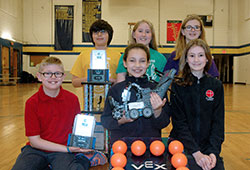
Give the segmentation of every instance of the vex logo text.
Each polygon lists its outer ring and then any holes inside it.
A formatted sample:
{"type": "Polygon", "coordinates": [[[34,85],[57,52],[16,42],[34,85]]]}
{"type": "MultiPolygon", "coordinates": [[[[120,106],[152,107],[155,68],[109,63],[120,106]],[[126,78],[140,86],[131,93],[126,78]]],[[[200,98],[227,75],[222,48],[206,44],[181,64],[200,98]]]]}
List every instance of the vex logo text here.
{"type": "Polygon", "coordinates": [[[141,170],[142,168],[147,169],[162,170],[167,170],[166,166],[165,168],[166,164],[157,164],[152,162],[154,161],[147,161],[142,164],[140,165],[131,164],[132,167],[136,170],[141,170]]]}

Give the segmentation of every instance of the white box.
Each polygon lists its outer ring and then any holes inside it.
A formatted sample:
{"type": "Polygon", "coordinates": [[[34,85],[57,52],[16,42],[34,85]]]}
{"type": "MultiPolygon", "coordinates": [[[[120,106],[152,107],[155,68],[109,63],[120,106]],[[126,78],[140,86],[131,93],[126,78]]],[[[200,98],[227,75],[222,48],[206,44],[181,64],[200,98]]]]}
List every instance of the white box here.
{"type": "Polygon", "coordinates": [[[90,69],[107,69],[107,60],[106,51],[104,50],[92,50],[91,54],[90,69]]]}
{"type": "Polygon", "coordinates": [[[94,133],[95,125],[95,117],[93,116],[81,114],[77,114],[75,117],[74,124],[72,132],[72,134],[81,136],[92,137],[94,133]]]}

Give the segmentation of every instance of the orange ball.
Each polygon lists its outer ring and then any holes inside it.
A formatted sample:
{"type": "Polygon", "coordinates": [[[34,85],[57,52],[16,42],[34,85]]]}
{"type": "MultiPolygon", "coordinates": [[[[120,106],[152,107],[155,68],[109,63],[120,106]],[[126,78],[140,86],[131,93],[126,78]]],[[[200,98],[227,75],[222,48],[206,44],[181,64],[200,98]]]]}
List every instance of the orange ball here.
{"type": "Polygon", "coordinates": [[[158,140],[153,141],[150,145],[150,151],[153,155],[158,156],[162,155],[164,153],[165,149],[165,145],[163,144],[164,143],[158,140]]]}
{"type": "Polygon", "coordinates": [[[187,165],[187,160],[186,156],[182,153],[177,153],[173,155],[171,159],[171,163],[175,168],[184,167],[187,165]]]}
{"type": "Polygon", "coordinates": [[[144,142],[140,140],[137,140],[133,142],[131,146],[131,151],[134,155],[139,156],[143,155],[144,154],[146,150],[146,146],[144,142]]]}
{"type": "Polygon", "coordinates": [[[184,148],[183,144],[179,141],[177,140],[175,140],[171,142],[168,147],[170,153],[173,155],[176,153],[182,153],[184,149],[184,148]]]}
{"type": "Polygon", "coordinates": [[[185,167],[180,167],[175,170],[189,170],[189,168],[185,167]]]}
{"type": "Polygon", "coordinates": [[[112,170],[124,170],[124,168],[119,167],[116,167],[112,168],[112,170]]]}
{"type": "Polygon", "coordinates": [[[124,141],[120,140],[117,140],[117,141],[113,143],[112,148],[113,152],[116,153],[120,153],[125,154],[127,150],[127,145],[124,141]]]}
{"type": "Polygon", "coordinates": [[[126,166],[127,162],[127,159],[125,155],[121,153],[116,153],[112,155],[111,160],[111,165],[114,167],[122,167],[122,168],[126,166]]]}

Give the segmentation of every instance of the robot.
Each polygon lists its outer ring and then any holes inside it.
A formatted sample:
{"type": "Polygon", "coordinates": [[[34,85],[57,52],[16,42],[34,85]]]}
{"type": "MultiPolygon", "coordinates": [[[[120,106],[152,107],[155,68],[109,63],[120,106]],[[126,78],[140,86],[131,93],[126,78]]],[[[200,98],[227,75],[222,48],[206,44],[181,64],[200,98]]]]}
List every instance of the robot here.
{"type": "Polygon", "coordinates": [[[141,88],[138,84],[134,83],[131,83],[128,87],[128,91],[129,93],[131,88],[136,88],[138,92],[136,95],[137,95],[137,101],[135,102],[129,102],[129,96],[128,94],[126,98],[122,105],[121,105],[110,96],[108,97],[110,104],[112,108],[112,114],[113,118],[119,120],[123,115],[125,110],[125,117],[127,118],[136,119],[140,117],[141,116],[143,116],[147,118],[151,117],[153,115],[153,111],[152,106],[150,100],[150,93],[154,92],[156,93],[162,98],[164,97],[166,93],[174,78],[176,71],[175,69],[171,69],[162,74],[160,81],[154,89],[146,88],[141,88]]]}

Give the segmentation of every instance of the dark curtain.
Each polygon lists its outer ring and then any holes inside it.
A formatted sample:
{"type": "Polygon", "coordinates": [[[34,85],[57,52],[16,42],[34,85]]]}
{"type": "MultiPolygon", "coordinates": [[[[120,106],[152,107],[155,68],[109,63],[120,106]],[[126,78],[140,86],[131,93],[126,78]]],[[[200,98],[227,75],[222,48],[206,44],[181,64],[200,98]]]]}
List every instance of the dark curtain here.
{"type": "Polygon", "coordinates": [[[91,42],[91,36],[89,32],[89,29],[93,22],[94,22],[99,19],[101,19],[101,0],[82,0],[82,42],[91,42]]]}
{"type": "Polygon", "coordinates": [[[73,44],[73,25],[74,17],[73,6],[55,6],[55,17],[56,15],[55,22],[55,50],[72,50],[73,44]]]}

